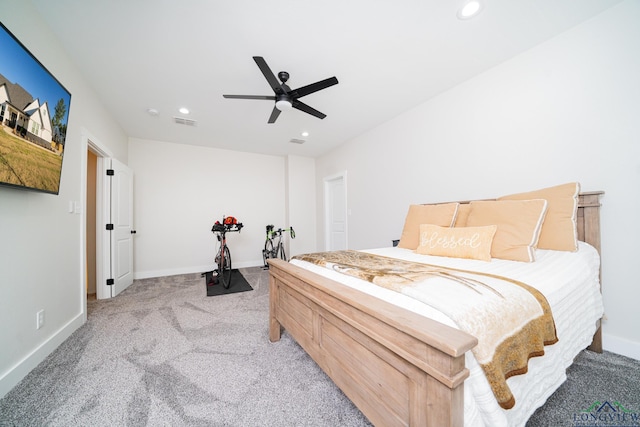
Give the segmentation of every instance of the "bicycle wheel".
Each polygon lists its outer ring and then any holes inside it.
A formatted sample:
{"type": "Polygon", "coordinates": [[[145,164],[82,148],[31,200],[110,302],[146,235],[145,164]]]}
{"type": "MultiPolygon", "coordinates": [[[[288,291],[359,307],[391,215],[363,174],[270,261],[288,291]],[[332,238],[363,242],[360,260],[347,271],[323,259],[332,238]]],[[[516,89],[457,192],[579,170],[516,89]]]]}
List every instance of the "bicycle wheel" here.
{"type": "Polygon", "coordinates": [[[263,252],[263,258],[264,266],[268,268],[268,264],[267,261],[269,258],[273,258],[273,244],[271,240],[270,239],[265,242],[265,246],[263,252]]]}
{"type": "Polygon", "coordinates": [[[285,255],[284,245],[281,243],[280,242],[279,249],[279,254],[281,259],[287,261],[286,254],[285,255]]]}
{"type": "Polygon", "coordinates": [[[230,252],[227,246],[225,244],[224,251],[224,258],[222,262],[218,266],[218,274],[224,288],[229,288],[231,282],[231,278],[232,266],[230,252]]]}

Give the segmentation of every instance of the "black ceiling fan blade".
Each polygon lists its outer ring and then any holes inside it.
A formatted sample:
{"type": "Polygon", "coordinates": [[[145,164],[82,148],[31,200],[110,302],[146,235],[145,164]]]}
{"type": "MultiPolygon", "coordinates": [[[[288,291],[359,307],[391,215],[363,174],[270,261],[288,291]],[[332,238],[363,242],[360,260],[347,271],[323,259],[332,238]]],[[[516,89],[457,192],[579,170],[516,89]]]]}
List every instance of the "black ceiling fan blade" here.
{"type": "Polygon", "coordinates": [[[326,88],[335,85],[339,83],[336,77],[332,77],[327,79],[296,89],[290,92],[291,96],[299,98],[326,88]]]}
{"type": "Polygon", "coordinates": [[[293,100],[292,105],[292,107],[321,119],[325,119],[326,115],[303,103],[297,100],[293,100]]]}
{"type": "Polygon", "coordinates": [[[276,94],[279,94],[283,92],[280,83],[277,79],[267,64],[263,57],[255,56],[253,58],[256,63],[268,82],[269,84],[276,94]]]}
{"type": "Polygon", "coordinates": [[[263,100],[275,100],[276,98],[277,97],[273,96],[251,95],[223,95],[224,98],[233,99],[244,99],[263,100]]]}
{"type": "Polygon", "coordinates": [[[275,123],[275,122],[280,114],[280,110],[278,109],[274,106],[274,107],[268,121],[269,124],[275,123]]]}

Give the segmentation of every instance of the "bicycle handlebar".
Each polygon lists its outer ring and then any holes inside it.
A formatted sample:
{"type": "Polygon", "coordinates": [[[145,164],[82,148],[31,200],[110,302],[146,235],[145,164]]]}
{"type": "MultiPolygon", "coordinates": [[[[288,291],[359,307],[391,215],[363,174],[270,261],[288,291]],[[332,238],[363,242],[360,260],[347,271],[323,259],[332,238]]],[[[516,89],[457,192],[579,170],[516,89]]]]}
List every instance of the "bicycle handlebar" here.
{"type": "Polygon", "coordinates": [[[286,229],[279,228],[275,230],[273,225],[267,225],[266,228],[267,239],[269,239],[273,236],[279,236],[283,234],[284,232],[289,231],[291,239],[295,239],[295,232],[292,226],[286,229]]]}
{"type": "Polygon", "coordinates": [[[220,233],[233,232],[240,232],[243,227],[243,223],[231,224],[225,224],[217,223],[215,224],[214,224],[211,230],[212,232],[216,233],[216,232],[220,233]]]}

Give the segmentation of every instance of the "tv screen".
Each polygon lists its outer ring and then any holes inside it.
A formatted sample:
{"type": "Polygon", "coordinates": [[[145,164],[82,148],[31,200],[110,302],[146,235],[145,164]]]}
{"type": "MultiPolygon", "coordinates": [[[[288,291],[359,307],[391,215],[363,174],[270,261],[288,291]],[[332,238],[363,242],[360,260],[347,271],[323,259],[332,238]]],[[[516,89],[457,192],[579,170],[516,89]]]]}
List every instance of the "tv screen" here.
{"type": "Polygon", "coordinates": [[[17,39],[4,25],[0,22],[0,185],[55,194],[59,193],[68,117],[71,95],[57,80],[17,39]]]}

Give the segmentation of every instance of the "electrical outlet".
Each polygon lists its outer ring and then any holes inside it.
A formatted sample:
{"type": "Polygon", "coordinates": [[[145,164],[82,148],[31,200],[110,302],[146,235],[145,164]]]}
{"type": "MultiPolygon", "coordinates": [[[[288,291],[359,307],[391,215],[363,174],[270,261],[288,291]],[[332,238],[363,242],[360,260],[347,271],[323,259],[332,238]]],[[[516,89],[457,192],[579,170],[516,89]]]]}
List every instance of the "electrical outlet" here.
{"type": "Polygon", "coordinates": [[[44,323],[44,310],[41,310],[36,313],[36,329],[40,329],[43,327],[44,323]]]}

